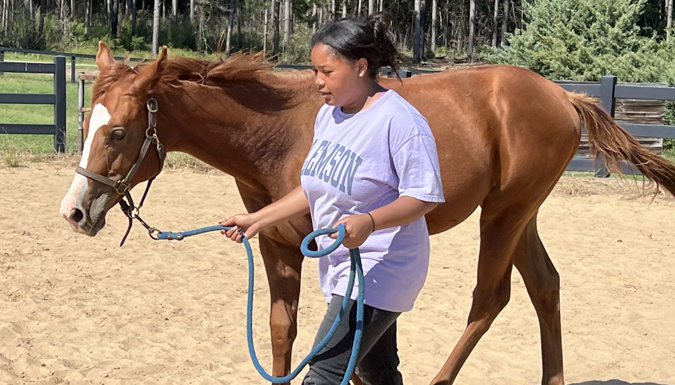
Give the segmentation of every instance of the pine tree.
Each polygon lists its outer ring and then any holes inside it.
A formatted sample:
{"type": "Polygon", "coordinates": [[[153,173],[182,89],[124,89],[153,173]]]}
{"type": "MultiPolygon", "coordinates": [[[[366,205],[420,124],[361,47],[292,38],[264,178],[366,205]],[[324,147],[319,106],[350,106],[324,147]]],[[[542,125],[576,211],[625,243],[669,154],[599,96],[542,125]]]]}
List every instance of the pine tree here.
{"type": "Polygon", "coordinates": [[[516,31],[509,39],[510,46],[487,55],[488,61],[524,66],[552,79],[596,80],[609,73],[617,75],[621,81],[638,82],[663,82],[674,83],[675,71],[670,64],[675,58],[672,47],[654,37],[645,37],[637,24],[643,12],[646,0],[534,0],[524,2],[525,29],[516,31]]]}

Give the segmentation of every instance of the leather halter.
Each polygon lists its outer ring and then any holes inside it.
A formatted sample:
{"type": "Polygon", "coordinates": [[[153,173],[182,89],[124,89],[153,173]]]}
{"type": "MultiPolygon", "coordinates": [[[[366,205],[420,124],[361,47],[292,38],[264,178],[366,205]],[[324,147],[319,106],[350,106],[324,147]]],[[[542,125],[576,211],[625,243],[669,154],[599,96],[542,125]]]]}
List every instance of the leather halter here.
{"type": "Polygon", "coordinates": [[[158,103],[154,97],[150,97],[147,101],[148,119],[148,127],[145,132],[146,137],[136,161],[123,179],[115,180],[103,175],[92,172],[79,166],[76,168],[76,172],[86,177],[111,187],[117,194],[122,195],[129,201],[127,202],[122,198],[119,203],[122,211],[129,220],[128,228],[121,241],[120,246],[124,244],[133,224],[133,219],[136,219],[149,231],[151,238],[156,229],[150,226],[138,215],[153,181],[161,172],[163,168],[166,156],[166,152],[158,137],[156,128],[157,120],[158,103]],[[139,169],[151,145],[155,145],[159,160],[159,169],[152,178],[149,179],[144,193],[138,206],[136,207],[130,194],[131,184],[133,178],[139,169]]]}

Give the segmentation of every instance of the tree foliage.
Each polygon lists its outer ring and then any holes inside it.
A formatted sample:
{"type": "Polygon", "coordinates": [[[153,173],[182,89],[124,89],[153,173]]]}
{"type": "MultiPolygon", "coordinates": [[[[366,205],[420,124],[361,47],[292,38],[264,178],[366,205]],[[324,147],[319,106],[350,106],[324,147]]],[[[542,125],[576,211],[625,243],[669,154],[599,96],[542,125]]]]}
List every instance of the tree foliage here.
{"type": "Polygon", "coordinates": [[[525,15],[524,28],[516,30],[509,38],[510,45],[500,50],[494,50],[486,56],[488,61],[524,66],[550,78],[562,80],[597,80],[607,73],[616,74],[622,82],[660,82],[675,83],[675,70],[672,64],[675,59],[674,45],[655,33],[656,28],[640,26],[646,19],[646,0],[528,0],[522,5],[525,15]]]}

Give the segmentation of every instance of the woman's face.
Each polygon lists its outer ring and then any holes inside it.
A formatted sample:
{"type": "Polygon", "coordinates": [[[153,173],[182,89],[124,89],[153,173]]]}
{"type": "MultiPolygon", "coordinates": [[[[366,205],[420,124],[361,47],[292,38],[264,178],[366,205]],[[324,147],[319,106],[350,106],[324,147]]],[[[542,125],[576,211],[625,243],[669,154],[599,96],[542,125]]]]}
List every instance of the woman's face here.
{"type": "Polygon", "coordinates": [[[339,55],[333,48],[322,43],[318,43],[313,48],[311,52],[312,63],[315,74],[315,83],[325,103],[329,105],[343,107],[344,111],[349,112],[351,107],[357,104],[362,100],[366,87],[363,86],[367,84],[367,63],[365,59],[361,59],[357,61],[352,61],[339,55]]]}

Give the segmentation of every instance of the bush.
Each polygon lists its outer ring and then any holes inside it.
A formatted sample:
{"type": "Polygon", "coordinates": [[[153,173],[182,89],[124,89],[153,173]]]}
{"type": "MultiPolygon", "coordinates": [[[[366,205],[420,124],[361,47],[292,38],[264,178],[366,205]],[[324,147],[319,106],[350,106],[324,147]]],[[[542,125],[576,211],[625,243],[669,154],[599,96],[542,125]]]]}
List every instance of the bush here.
{"type": "Polygon", "coordinates": [[[645,37],[637,24],[644,11],[645,0],[525,0],[523,5],[526,16],[525,29],[519,30],[509,37],[509,46],[501,50],[494,50],[486,47],[486,60],[493,63],[503,63],[527,67],[547,77],[558,80],[598,81],[605,74],[612,73],[624,82],[659,82],[675,85],[675,69],[671,64],[675,59],[675,45],[661,41],[655,37],[645,37]]]}

